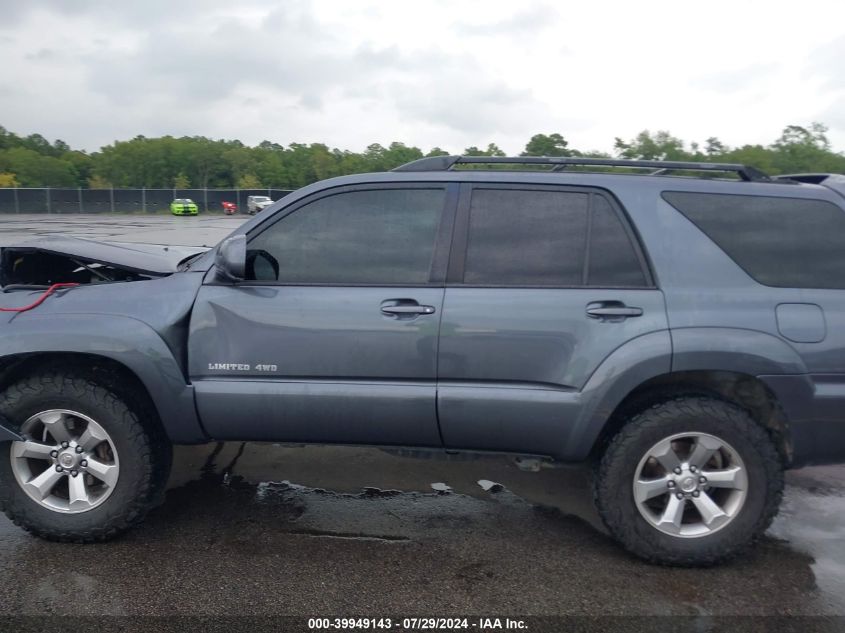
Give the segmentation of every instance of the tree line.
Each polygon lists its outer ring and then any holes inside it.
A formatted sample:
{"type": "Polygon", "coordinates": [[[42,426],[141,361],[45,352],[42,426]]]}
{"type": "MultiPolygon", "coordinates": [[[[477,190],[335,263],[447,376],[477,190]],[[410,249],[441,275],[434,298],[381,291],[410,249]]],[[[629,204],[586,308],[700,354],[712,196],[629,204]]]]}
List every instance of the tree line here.
{"type": "MultiPolygon", "coordinates": [[[[335,149],[321,143],[281,145],[267,140],[253,147],[236,140],[216,140],[200,136],[148,138],[141,135],[126,141],[117,141],[90,153],[72,148],[61,140],[49,141],[39,133],[21,137],[0,126],[0,187],[73,187],[96,188],[122,187],[172,188],[271,188],[294,189],[325,178],[354,173],[384,171],[425,156],[448,155],[439,146],[426,151],[396,141],[387,146],[372,144],[362,152],[335,149]]],[[[770,174],[812,172],[845,173],[845,155],[833,150],[827,136],[827,128],[818,122],[808,126],[788,125],[773,143],[729,147],[714,136],[701,143],[688,143],[666,131],[643,131],[630,140],[614,139],[614,154],[573,149],[560,133],[537,134],[530,138],[521,156],[581,156],[657,160],[713,161],[747,164],[770,174]]],[[[482,148],[472,146],[463,150],[463,155],[504,156],[504,152],[493,142],[482,148]]]]}

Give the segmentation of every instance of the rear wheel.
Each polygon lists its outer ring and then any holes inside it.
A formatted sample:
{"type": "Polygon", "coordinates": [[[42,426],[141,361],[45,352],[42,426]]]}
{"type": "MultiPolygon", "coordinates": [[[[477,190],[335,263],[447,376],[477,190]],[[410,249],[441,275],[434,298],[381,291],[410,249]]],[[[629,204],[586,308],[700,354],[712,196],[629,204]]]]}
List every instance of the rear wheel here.
{"type": "Polygon", "coordinates": [[[143,407],[130,398],[118,396],[107,383],[93,376],[57,371],[31,376],[7,388],[0,396],[0,413],[15,426],[24,440],[9,443],[0,455],[0,507],[15,523],[39,536],[53,540],[85,542],[105,540],[121,533],[140,521],[162,493],[170,466],[170,446],[143,407]]]}
{"type": "Polygon", "coordinates": [[[782,463],[774,444],[765,430],[740,408],[717,399],[705,397],[685,397],[667,401],[647,409],[633,418],[610,442],[597,471],[595,497],[599,512],[610,533],[636,555],[654,562],[679,565],[704,565],[716,563],[739,552],[768,527],[777,511],[783,488],[782,463]]]}

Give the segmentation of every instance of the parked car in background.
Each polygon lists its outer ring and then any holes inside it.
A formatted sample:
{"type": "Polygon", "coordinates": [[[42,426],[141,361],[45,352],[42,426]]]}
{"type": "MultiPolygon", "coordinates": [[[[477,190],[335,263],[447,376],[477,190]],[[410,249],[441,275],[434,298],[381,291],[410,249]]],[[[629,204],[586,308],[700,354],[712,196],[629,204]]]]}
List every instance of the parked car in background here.
{"type": "Polygon", "coordinates": [[[186,198],[178,198],[173,200],[170,206],[171,213],[174,215],[198,215],[198,206],[192,199],[186,198]]]}
{"type": "Polygon", "coordinates": [[[249,196],[247,199],[247,210],[250,215],[254,215],[274,202],[269,196],[249,196]]]}
{"type": "Polygon", "coordinates": [[[238,209],[237,204],[231,202],[223,201],[222,204],[223,211],[225,215],[233,215],[237,213],[238,209]]]}

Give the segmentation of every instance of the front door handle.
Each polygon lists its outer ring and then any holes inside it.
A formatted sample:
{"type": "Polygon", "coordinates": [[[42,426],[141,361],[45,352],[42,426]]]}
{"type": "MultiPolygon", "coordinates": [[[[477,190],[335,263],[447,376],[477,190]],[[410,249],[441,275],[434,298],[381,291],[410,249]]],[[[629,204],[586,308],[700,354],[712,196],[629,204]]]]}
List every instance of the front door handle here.
{"type": "Polygon", "coordinates": [[[426,305],[421,305],[414,300],[401,299],[395,300],[387,300],[381,303],[381,312],[386,315],[399,317],[406,316],[427,315],[434,314],[436,310],[434,306],[426,305]]]}
{"type": "Polygon", "coordinates": [[[637,317],[642,316],[643,312],[642,308],[636,307],[630,307],[621,302],[597,302],[588,304],[586,313],[590,318],[609,320],[622,320],[626,318],[637,317]]]}

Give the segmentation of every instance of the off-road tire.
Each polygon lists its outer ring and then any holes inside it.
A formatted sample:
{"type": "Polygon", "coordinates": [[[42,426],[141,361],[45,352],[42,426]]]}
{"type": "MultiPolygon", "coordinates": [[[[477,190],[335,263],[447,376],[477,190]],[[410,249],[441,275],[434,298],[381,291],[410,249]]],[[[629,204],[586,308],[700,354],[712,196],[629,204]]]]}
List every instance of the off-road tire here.
{"type": "Polygon", "coordinates": [[[109,434],[120,460],[120,475],[113,491],[103,503],[86,512],[71,514],[58,512],[41,506],[23,491],[15,478],[11,464],[9,443],[0,443],[0,508],[15,524],[40,537],[53,541],[87,543],[109,540],[123,533],[143,520],[149,510],[162,499],[172,460],[172,447],[140,398],[133,398],[110,382],[107,377],[97,372],[72,369],[57,369],[38,372],[21,379],[0,392],[0,413],[16,430],[33,414],[50,409],[67,409],[79,412],[97,421],[109,434]]]}
{"type": "Polygon", "coordinates": [[[684,396],[656,403],[637,414],[618,432],[607,447],[597,466],[594,478],[594,498],[598,512],[608,530],[628,551],[652,563],[680,566],[707,566],[727,560],[746,548],[768,528],[777,512],[783,493],[783,464],[772,438],[746,411],[730,403],[712,397],[684,396]],[[663,439],[673,435],[688,432],[706,433],[726,441],[738,452],[747,469],[748,493],[743,506],[729,524],[714,533],[695,538],[684,538],[663,533],[648,523],[641,514],[634,500],[633,481],[639,462],[650,448],[663,439]]]}

